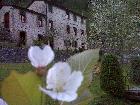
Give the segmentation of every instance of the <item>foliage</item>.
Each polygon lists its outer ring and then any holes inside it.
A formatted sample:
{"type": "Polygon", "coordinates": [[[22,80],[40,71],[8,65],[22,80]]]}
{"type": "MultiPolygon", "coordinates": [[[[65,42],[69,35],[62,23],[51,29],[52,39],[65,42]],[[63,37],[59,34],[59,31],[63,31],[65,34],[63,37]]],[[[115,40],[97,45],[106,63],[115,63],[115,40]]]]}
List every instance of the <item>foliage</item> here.
{"type": "Polygon", "coordinates": [[[136,57],[132,59],[131,62],[131,70],[132,74],[131,75],[133,76],[131,76],[133,83],[138,84],[136,85],[140,85],[140,57],[136,57]]]}
{"type": "Polygon", "coordinates": [[[107,93],[108,93],[114,96],[121,97],[123,95],[124,91],[125,88],[123,78],[124,80],[123,76],[122,72],[123,73],[120,67],[120,65],[118,61],[116,56],[112,54],[108,54],[106,55],[105,55],[102,61],[101,66],[100,84],[102,89],[107,93]]]}
{"type": "MultiPolygon", "coordinates": [[[[79,101],[83,101],[83,99],[82,95],[83,95],[86,90],[86,92],[88,91],[88,87],[91,80],[92,73],[93,67],[97,62],[98,61],[98,57],[99,49],[95,49],[93,50],[88,50],[81,53],[75,55],[69,58],[67,61],[70,65],[72,68],[72,70],[81,70],[83,73],[84,77],[84,81],[83,81],[81,86],[78,92],[79,94],[79,98],[82,98],[82,100],[79,101]]],[[[85,96],[84,98],[88,98],[89,100],[88,96],[85,96]]],[[[90,97],[90,94],[89,95],[90,97]]]]}
{"type": "MultiPolygon", "coordinates": [[[[136,16],[138,15],[133,13],[139,9],[140,8],[135,1],[139,1],[137,0],[127,0],[127,3],[126,0],[94,0],[92,3],[91,7],[93,11],[93,13],[91,19],[92,21],[90,25],[91,26],[90,37],[91,42],[94,42],[96,44],[102,45],[102,47],[104,47],[108,49],[116,49],[120,52],[130,50],[136,47],[140,47],[139,45],[140,40],[139,33],[139,29],[140,17],[136,16]],[[134,9],[134,5],[133,4],[137,5],[136,7],[138,7],[137,9],[134,9]],[[131,14],[130,12],[131,9],[131,14]],[[131,3],[132,2],[134,3],[131,3]]],[[[138,4],[140,4],[139,2],[138,4]]]]}
{"type": "Polygon", "coordinates": [[[42,36],[42,37],[39,41],[38,39],[34,40],[33,39],[33,44],[37,46],[41,46],[45,44],[48,44],[48,37],[44,36],[42,36]]]}
{"type": "MultiPolygon", "coordinates": [[[[92,94],[92,98],[93,96],[92,101],[87,105],[139,105],[139,101],[138,103],[132,102],[128,100],[123,99],[122,97],[122,99],[114,97],[111,96],[103,92],[103,91],[100,86],[100,75],[94,75],[94,78],[92,83],[90,87],[90,90],[92,94]]],[[[127,67],[131,65],[126,66],[128,65],[123,65],[123,69],[127,70],[126,71],[130,68],[129,67],[127,67]]]]}
{"type": "MultiPolygon", "coordinates": [[[[81,12],[85,13],[86,8],[87,10],[89,0],[51,0],[54,2],[60,4],[64,6],[66,6],[66,7],[78,12],[79,13],[83,13],[81,12]]],[[[27,7],[27,5],[30,5],[28,4],[32,2],[32,0],[2,0],[5,2],[12,4],[21,5],[19,6],[27,7]]],[[[44,1],[48,1],[50,0],[46,0],[44,1]]]]}
{"type": "Polygon", "coordinates": [[[139,105],[139,103],[132,102],[128,100],[122,99],[121,99],[107,95],[105,95],[107,94],[103,95],[100,97],[99,97],[94,100],[93,100],[88,104],[91,105],[139,105]]]}
{"type": "Polygon", "coordinates": [[[29,71],[33,71],[34,69],[30,64],[26,63],[20,63],[16,64],[18,63],[14,63],[12,64],[0,64],[0,79],[2,80],[6,78],[8,76],[9,76],[11,70],[15,70],[20,73],[25,73],[29,71]]]}
{"type": "Polygon", "coordinates": [[[2,92],[2,96],[6,101],[8,103],[11,105],[39,105],[41,101],[41,93],[38,88],[38,85],[42,84],[41,79],[32,72],[28,72],[27,74],[20,74],[14,71],[13,70],[9,77],[5,79],[2,83],[1,92],[2,92]]]}

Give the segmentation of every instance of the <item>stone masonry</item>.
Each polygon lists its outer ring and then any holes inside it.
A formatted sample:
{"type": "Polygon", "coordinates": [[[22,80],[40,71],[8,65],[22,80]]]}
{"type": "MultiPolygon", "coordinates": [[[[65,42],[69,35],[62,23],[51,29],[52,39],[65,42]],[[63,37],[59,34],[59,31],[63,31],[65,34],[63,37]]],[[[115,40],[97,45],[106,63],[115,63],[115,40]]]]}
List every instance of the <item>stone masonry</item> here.
{"type": "Polygon", "coordinates": [[[63,7],[59,5],[49,1],[45,2],[42,0],[33,0],[33,2],[26,8],[24,8],[12,5],[3,5],[1,9],[0,10],[0,26],[3,26],[4,28],[5,20],[5,14],[8,13],[9,13],[9,26],[10,32],[12,36],[13,40],[14,40],[18,43],[21,40],[26,39],[25,45],[28,46],[32,45],[34,40],[39,38],[39,36],[49,36],[48,32],[53,32],[53,42],[50,43],[53,43],[54,49],[58,49],[63,50],[68,48],[66,47],[73,48],[87,48],[87,42],[86,23],[86,18],[83,16],[65,7],[63,7]]]}

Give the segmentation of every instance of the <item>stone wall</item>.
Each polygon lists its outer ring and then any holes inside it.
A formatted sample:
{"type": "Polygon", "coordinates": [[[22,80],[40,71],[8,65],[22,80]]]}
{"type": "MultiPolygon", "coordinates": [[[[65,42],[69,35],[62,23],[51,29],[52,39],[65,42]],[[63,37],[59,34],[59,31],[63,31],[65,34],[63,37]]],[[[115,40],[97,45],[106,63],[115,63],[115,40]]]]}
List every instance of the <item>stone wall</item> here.
{"type": "Polygon", "coordinates": [[[54,37],[54,47],[55,49],[59,49],[63,50],[67,48],[66,47],[64,41],[65,40],[76,41],[78,45],[77,44],[77,48],[82,47],[82,43],[85,43],[85,47],[88,47],[86,46],[87,44],[87,38],[86,34],[87,36],[86,29],[86,19],[83,19],[83,23],[81,23],[81,17],[76,14],[75,14],[71,12],[69,12],[70,15],[69,20],[66,12],[66,9],[63,8],[63,9],[57,6],[52,5],[47,2],[46,5],[44,1],[34,1],[28,8],[28,9],[36,11],[36,12],[45,14],[47,17],[47,29],[51,28],[50,27],[49,24],[49,21],[52,21],[53,23],[53,28],[55,32],[53,33],[55,34],[54,37]],[[77,28],[77,33],[76,37],[74,34],[74,30],[73,27],[77,28]],[[67,30],[67,25],[71,26],[70,27],[70,32],[68,35],[67,30]],[[52,12],[49,12],[49,8],[50,4],[52,7],[52,12]],[[77,21],[74,21],[74,19],[73,15],[75,15],[77,17],[77,21]],[[81,30],[85,31],[84,32],[84,35],[81,35],[81,30]]]}
{"type": "Polygon", "coordinates": [[[37,39],[38,38],[38,34],[43,35],[47,34],[46,33],[46,21],[45,17],[41,16],[42,20],[43,20],[43,24],[42,27],[39,27],[38,22],[38,17],[39,15],[35,13],[33,13],[27,10],[25,11],[26,15],[26,21],[24,22],[21,21],[20,11],[23,11],[23,9],[18,8],[20,9],[10,6],[3,6],[1,10],[0,11],[0,24],[3,25],[4,25],[4,14],[7,12],[11,13],[10,14],[10,33],[14,36],[12,36],[15,41],[18,42],[19,38],[19,35],[21,31],[25,31],[26,32],[27,40],[26,44],[29,46],[32,44],[33,40],[33,39],[37,39]]]}
{"type": "MultiPolygon", "coordinates": [[[[0,63],[22,63],[29,62],[27,54],[28,50],[27,48],[4,48],[0,49],[0,63]]],[[[75,53],[68,51],[55,51],[55,59],[56,63],[58,61],[66,61],[67,59],[68,58],[75,53]]]]}

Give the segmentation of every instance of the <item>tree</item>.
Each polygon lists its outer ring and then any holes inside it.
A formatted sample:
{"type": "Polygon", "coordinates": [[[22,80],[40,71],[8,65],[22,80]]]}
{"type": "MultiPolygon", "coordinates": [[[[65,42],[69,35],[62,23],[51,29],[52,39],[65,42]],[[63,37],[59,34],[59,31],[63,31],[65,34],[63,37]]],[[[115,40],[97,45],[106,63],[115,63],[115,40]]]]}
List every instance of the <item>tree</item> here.
{"type": "Polygon", "coordinates": [[[92,19],[91,17],[92,22],[90,26],[92,27],[90,28],[95,30],[92,32],[91,33],[91,39],[94,40],[95,37],[95,41],[92,42],[98,41],[99,42],[103,45],[101,46],[104,47],[108,49],[108,50],[112,49],[114,50],[112,51],[117,50],[116,52],[120,51],[120,53],[123,53],[130,50],[134,47],[140,47],[140,37],[138,33],[139,28],[140,28],[138,25],[140,23],[140,19],[136,14],[132,14],[132,10],[133,11],[135,10],[130,5],[132,0],[126,0],[129,2],[126,2],[122,0],[92,0],[92,7],[91,7],[93,10],[92,19]],[[131,8],[131,13],[130,11],[131,8]],[[97,37],[97,40],[96,39],[97,37]],[[129,46],[130,45],[132,46],[129,46]]]}
{"type": "Polygon", "coordinates": [[[116,56],[111,54],[106,54],[108,55],[105,55],[102,61],[101,66],[100,84],[101,88],[107,93],[111,94],[111,95],[119,97],[123,96],[124,91],[125,87],[124,84],[122,71],[120,67],[120,65],[116,56]]]}

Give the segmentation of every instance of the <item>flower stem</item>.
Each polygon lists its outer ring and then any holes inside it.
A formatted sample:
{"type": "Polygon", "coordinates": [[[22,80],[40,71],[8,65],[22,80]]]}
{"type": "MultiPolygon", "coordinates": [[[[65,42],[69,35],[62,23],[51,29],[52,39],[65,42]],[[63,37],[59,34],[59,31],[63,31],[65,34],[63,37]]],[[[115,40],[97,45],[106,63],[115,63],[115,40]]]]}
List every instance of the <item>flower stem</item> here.
{"type": "Polygon", "coordinates": [[[63,101],[59,104],[62,105],[63,105],[64,102],[63,101]]]}

